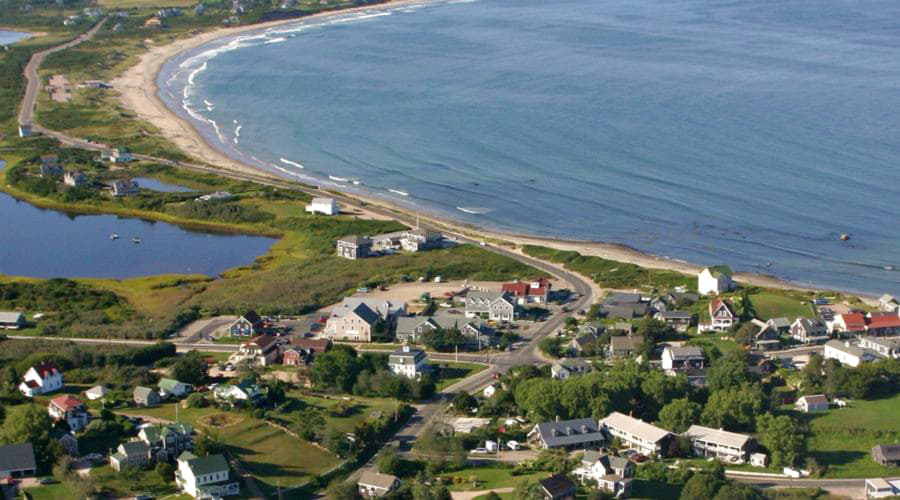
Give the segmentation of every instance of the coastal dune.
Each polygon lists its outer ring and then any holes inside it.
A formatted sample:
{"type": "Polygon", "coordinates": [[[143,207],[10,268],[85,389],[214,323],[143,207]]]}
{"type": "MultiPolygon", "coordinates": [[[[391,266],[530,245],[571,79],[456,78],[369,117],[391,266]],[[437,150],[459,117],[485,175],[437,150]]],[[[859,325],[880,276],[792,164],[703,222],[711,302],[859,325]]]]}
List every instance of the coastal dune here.
{"type": "MultiPolygon", "coordinates": [[[[140,57],[139,62],[112,82],[114,88],[119,92],[122,105],[159,129],[160,133],[188,155],[203,163],[228,171],[283,180],[272,173],[236,160],[212,147],[192,124],[172,111],[158,96],[157,78],[164,64],[170,59],[185,51],[190,50],[218,39],[251,31],[256,31],[300,21],[381,9],[395,8],[401,5],[421,2],[421,0],[398,0],[383,4],[322,13],[300,19],[284,20],[232,28],[221,28],[160,46],[150,46],[147,52],[140,57]]],[[[573,250],[583,254],[638,265],[653,269],[665,269],[691,274],[698,272],[702,266],[649,255],[627,246],[594,242],[553,239],[491,231],[428,217],[438,226],[478,238],[503,240],[519,245],[540,245],[561,250],[573,250]]],[[[737,273],[736,278],[744,283],[775,288],[815,290],[769,276],[750,273],[737,273]]],[[[403,207],[394,205],[382,199],[374,199],[354,194],[354,198],[402,212],[409,212],[403,207]]]]}

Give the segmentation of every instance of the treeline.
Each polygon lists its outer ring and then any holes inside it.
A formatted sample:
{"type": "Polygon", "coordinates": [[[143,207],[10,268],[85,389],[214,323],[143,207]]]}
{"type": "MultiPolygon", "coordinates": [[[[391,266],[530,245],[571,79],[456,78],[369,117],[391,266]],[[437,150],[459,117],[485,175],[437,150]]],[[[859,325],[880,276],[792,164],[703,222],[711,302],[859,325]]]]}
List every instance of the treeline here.
{"type": "Polygon", "coordinates": [[[830,396],[848,396],[855,399],[870,399],[891,396],[900,392],[900,360],[891,358],[871,363],[866,363],[854,368],[841,365],[836,359],[824,359],[821,355],[813,354],[804,368],[800,371],[800,385],[803,389],[804,394],[823,393],[830,396]]]}

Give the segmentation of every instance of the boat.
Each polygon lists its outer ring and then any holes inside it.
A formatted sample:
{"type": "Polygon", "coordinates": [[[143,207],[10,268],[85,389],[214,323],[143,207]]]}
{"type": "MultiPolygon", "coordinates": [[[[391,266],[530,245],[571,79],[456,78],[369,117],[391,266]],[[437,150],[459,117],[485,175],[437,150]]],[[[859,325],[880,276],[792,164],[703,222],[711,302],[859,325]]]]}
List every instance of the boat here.
{"type": "Polygon", "coordinates": [[[139,244],[142,242],[142,238],[138,237],[134,237],[132,240],[133,243],[135,244],[139,244]]]}
{"type": "Polygon", "coordinates": [[[119,235],[114,233],[109,236],[110,241],[111,240],[115,240],[119,239],[119,235]]]}
{"type": "Polygon", "coordinates": [[[850,240],[850,236],[846,233],[841,233],[840,238],[841,241],[846,241],[850,240]]]}

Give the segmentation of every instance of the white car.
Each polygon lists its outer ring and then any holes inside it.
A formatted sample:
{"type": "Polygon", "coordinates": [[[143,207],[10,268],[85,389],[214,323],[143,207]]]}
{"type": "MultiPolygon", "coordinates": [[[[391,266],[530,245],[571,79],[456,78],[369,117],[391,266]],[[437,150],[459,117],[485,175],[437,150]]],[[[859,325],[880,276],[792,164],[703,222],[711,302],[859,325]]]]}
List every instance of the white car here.
{"type": "Polygon", "coordinates": [[[483,447],[478,447],[480,448],[476,448],[470,452],[473,454],[485,454],[487,453],[487,449],[483,447]]]}

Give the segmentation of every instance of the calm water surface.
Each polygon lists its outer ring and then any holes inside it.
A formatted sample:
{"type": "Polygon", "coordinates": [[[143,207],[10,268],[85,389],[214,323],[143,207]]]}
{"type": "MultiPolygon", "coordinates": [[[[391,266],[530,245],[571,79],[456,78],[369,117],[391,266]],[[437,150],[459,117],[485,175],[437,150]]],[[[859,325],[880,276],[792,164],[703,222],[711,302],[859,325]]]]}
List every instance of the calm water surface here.
{"type": "Polygon", "coordinates": [[[0,234],[7,235],[0,244],[0,274],[29,276],[42,278],[65,277],[122,278],[171,273],[193,273],[216,275],[227,269],[252,263],[257,256],[266,253],[275,240],[263,237],[200,232],[165,223],[110,215],[73,215],[53,210],[41,209],[0,192],[0,234]],[[143,238],[140,244],[132,243],[134,237],[143,238]],[[110,234],[118,234],[120,239],[111,241],[110,234]]]}
{"type": "Polygon", "coordinates": [[[155,191],[173,193],[190,192],[195,191],[188,187],[175,184],[167,183],[158,180],[154,178],[142,177],[139,177],[132,179],[137,182],[139,187],[143,189],[147,189],[155,191]]]}
{"type": "Polygon", "coordinates": [[[891,0],[841,1],[608,0],[478,0],[465,2],[441,2],[300,24],[214,42],[171,61],[160,76],[161,95],[173,108],[194,120],[211,142],[232,155],[290,176],[372,193],[415,207],[479,225],[542,235],[624,243],[657,255],[699,263],[725,262],[740,270],[770,273],[797,282],[871,293],[900,292],[900,261],[900,121],[900,3],[891,0]],[[842,231],[853,235],[848,243],[838,241],[842,231]]]}
{"type": "Polygon", "coordinates": [[[14,32],[0,30],[0,46],[7,45],[11,44],[31,36],[28,33],[14,32]]]}

